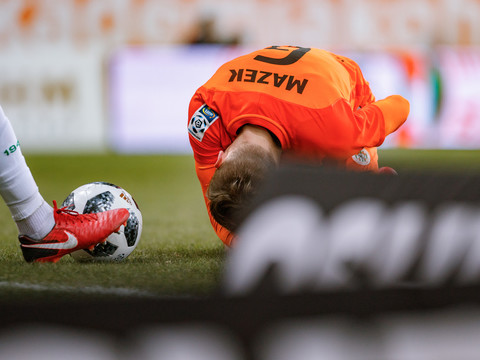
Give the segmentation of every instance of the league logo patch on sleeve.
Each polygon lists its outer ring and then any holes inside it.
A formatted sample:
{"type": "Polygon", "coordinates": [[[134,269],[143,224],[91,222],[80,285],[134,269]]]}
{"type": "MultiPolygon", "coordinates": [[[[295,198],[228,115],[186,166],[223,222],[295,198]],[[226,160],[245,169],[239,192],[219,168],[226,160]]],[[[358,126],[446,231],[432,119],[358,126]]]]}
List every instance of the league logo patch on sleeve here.
{"type": "Polygon", "coordinates": [[[352,158],[357,164],[365,166],[369,165],[371,161],[370,155],[366,149],[362,149],[358,154],[352,156],[352,158]]]}
{"type": "Polygon", "coordinates": [[[206,131],[214,121],[216,121],[219,117],[219,115],[205,104],[204,104],[195,112],[190,120],[188,127],[189,133],[195,138],[201,142],[206,131]]]}

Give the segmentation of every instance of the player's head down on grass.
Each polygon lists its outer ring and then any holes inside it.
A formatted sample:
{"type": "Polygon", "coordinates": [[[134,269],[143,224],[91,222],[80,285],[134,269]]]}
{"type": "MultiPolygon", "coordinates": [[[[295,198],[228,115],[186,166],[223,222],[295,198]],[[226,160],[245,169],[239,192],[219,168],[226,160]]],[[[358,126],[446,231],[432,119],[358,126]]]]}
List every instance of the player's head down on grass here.
{"type": "MultiPolygon", "coordinates": [[[[208,188],[207,195],[210,202],[209,206],[212,215],[216,221],[230,231],[234,231],[237,227],[237,219],[240,212],[254,196],[267,173],[275,168],[279,162],[278,158],[276,146],[272,138],[259,144],[256,140],[257,135],[251,136],[248,128],[243,132],[245,140],[241,136],[239,142],[234,142],[224,153],[220,152],[217,164],[217,168],[208,188]]],[[[265,130],[266,136],[271,137],[265,130]]],[[[253,129],[258,132],[263,130],[253,129]]]]}

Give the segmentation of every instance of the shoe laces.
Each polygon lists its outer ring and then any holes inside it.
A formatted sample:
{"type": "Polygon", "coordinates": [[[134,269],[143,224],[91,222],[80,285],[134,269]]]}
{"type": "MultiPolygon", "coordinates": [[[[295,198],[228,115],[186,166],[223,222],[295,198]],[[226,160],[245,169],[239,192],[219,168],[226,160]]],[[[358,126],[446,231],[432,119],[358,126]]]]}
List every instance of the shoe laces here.
{"type": "MultiPolygon", "coordinates": [[[[56,200],[53,200],[54,210],[55,213],[59,215],[68,215],[76,217],[79,217],[76,219],[82,223],[83,223],[84,220],[91,221],[96,220],[98,216],[94,213],[88,214],[82,214],[76,211],[69,208],[69,206],[66,206],[59,209],[57,205],[57,204],[56,200]]],[[[68,217],[63,217],[66,218],[70,218],[68,217]]]]}

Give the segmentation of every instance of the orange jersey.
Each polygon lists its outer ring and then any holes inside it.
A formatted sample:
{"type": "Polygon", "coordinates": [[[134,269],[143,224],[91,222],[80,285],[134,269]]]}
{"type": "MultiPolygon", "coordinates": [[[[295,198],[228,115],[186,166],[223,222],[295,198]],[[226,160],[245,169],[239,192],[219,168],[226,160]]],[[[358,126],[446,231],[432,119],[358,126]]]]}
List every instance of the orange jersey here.
{"type": "MultiPolygon", "coordinates": [[[[279,141],[284,153],[319,160],[328,157],[339,159],[347,166],[368,170],[378,170],[376,147],[382,144],[386,135],[384,115],[381,108],[374,103],[375,99],[357,64],[348,58],[319,49],[295,47],[277,47],[273,46],[239,57],[221,66],[209,81],[197,90],[190,102],[188,130],[198,175],[204,195],[215,170],[214,166],[220,150],[225,150],[237,136],[237,132],[243,125],[250,124],[268,129],[279,141]]],[[[217,234],[225,244],[230,245],[233,235],[216,223],[209,212],[211,222],[217,234]]],[[[204,197],[208,208],[208,199],[204,197]]]]}

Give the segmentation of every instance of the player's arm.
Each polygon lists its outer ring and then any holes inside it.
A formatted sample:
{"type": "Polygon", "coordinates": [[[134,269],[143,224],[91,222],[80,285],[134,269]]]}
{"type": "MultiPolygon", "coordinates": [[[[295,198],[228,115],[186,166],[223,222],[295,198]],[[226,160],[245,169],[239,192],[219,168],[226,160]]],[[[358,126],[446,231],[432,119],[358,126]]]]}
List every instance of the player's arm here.
{"type": "Polygon", "coordinates": [[[220,141],[221,136],[218,121],[218,114],[206,105],[199,93],[196,93],[191,100],[189,107],[189,120],[187,126],[190,142],[194,156],[196,173],[201,185],[203,195],[210,221],[217,235],[226,245],[230,246],[233,236],[230,232],[218,224],[214,219],[210,212],[209,201],[206,194],[211,179],[216,169],[215,164],[219,152],[222,148],[220,141]]]}
{"type": "Polygon", "coordinates": [[[228,230],[216,222],[211,214],[210,210],[209,201],[206,194],[210,181],[214,174],[216,169],[214,165],[201,165],[196,162],[195,165],[197,176],[200,182],[208,214],[212,225],[217,235],[222,241],[225,245],[230,246],[234,237],[232,233],[228,230]]]}
{"type": "Polygon", "coordinates": [[[410,106],[408,100],[399,95],[393,95],[381,100],[377,101],[371,104],[379,108],[383,114],[385,125],[385,136],[386,136],[396,131],[406,120],[409,114],[410,106]]]}
{"type": "Polygon", "coordinates": [[[398,95],[393,95],[383,99],[369,104],[353,113],[353,125],[354,147],[360,148],[367,147],[376,147],[381,145],[384,141],[385,137],[397,130],[407,119],[409,112],[409,101],[398,95]]]}

